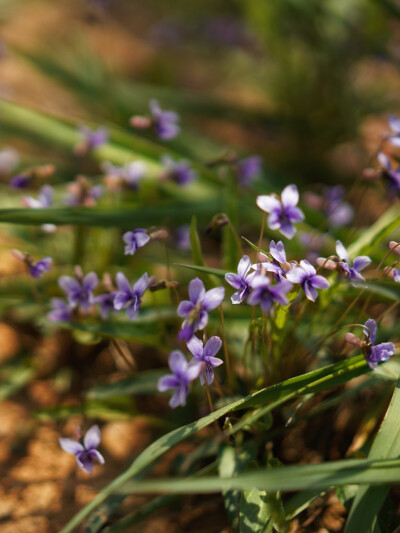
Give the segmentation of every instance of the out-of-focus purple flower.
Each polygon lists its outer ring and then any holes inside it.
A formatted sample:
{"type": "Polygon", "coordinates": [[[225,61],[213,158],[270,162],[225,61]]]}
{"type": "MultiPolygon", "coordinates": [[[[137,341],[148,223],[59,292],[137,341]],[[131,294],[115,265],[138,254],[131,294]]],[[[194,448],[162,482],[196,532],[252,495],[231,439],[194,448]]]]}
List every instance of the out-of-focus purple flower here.
{"type": "Polygon", "coordinates": [[[393,278],[395,282],[400,283],[400,268],[394,269],[393,270],[393,278]]]}
{"type": "Polygon", "coordinates": [[[189,390],[189,384],[200,376],[204,368],[205,364],[202,362],[196,362],[189,364],[181,351],[177,350],[172,352],[169,357],[169,366],[172,373],[165,376],[159,379],[157,388],[159,392],[164,392],[170,389],[176,389],[169,402],[170,408],[175,408],[180,405],[184,406],[186,404],[186,400],[189,390]]]}
{"type": "Polygon", "coordinates": [[[145,273],[131,286],[125,275],[120,271],[116,276],[116,282],[119,290],[115,291],[114,302],[114,308],[118,311],[126,307],[126,314],[130,320],[134,320],[139,313],[142,297],[148,286],[148,274],[145,273]]]}
{"type": "Polygon", "coordinates": [[[273,312],[273,306],[275,302],[281,305],[288,305],[289,303],[286,294],[291,290],[292,285],[289,281],[283,280],[273,285],[271,281],[268,277],[261,275],[257,275],[252,279],[251,286],[253,290],[248,299],[248,303],[251,305],[259,305],[264,313],[273,312]]]}
{"type": "Polygon", "coordinates": [[[51,270],[53,261],[54,260],[50,257],[46,257],[39,260],[36,264],[32,261],[29,266],[29,271],[31,276],[35,278],[39,278],[47,271],[51,270]]]}
{"type": "Polygon", "coordinates": [[[353,265],[352,266],[347,250],[339,239],[336,243],[336,251],[337,255],[341,260],[338,264],[342,270],[346,278],[352,281],[365,281],[365,278],[359,273],[364,269],[371,263],[371,259],[367,256],[359,256],[354,259],[353,265]]]}
{"type": "Polygon", "coordinates": [[[81,281],[71,276],[61,276],[58,281],[58,284],[65,293],[69,303],[72,306],[78,306],[85,311],[94,303],[93,291],[97,287],[99,282],[97,274],[94,272],[89,272],[81,281]]]}
{"type": "Polygon", "coordinates": [[[175,232],[175,241],[178,248],[179,249],[183,251],[188,251],[191,249],[190,232],[190,226],[188,225],[184,225],[178,227],[175,232]]]}
{"type": "Polygon", "coordinates": [[[102,171],[106,174],[105,183],[113,190],[120,190],[121,185],[125,185],[132,190],[137,190],[140,181],[146,173],[146,167],[144,163],[140,161],[134,161],[121,166],[115,166],[108,162],[103,162],[101,166],[102,171]]]}
{"type": "Polygon", "coordinates": [[[309,191],[304,194],[303,200],[308,206],[323,213],[326,217],[330,225],[334,227],[344,226],[350,222],[354,215],[354,211],[352,207],[349,203],[344,201],[345,193],[345,188],[339,185],[332,187],[324,187],[321,196],[309,191]]]}
{"type": "Polygon", "coordinates": [[[368,364],[373,370],[377,368],[379,362],[387,361],[395,352],[395,347],[393,343],[388,342],[375,345],[377,334],[377,325],[375,319],[368,319],[363,326],[369,330],[369,336],[364,330],[364,338],[362,341],[352,333],[346,333],[345,338],[346,342],[360,348],[368,364]]]}
{"type": "MultiPolygon", "coordinates": [[[[5,148],[0,151],[0,175],[9,175],[18,165],[20,161],[20,158],[18,153],[15,149],[11,148],[5,148]]],[[[13,184],[14,177],[10,184],[14,187],[20,188],[13,184]]]]}
{"type": "Polygon", "coordinates": [[[164,155],[161,160],[162,164],[165,168],[165,171],[163,175],[163,178],[172,180],[179,185],[183,186],[188,184],[193,181],[196,177],[196,172],[193,170],[188,162],[183,160],[178,161],[174,161],[170,156],[164,155]]]}
{"type": "Polygon", "coordinates": [[[28,175],[24,174],[18,174],[14,176],[13,176],[10,183],[11,187],[15,189],[24,189],[28,187],[31,181],[31,179],[28,175]]]}
{"type": "Polygon", "coordinates": [[[115,292],[108,292],[95,296],[92,303],[100,305],[100,315],[103,320],[107,319],[110,313],[114,312],[115,310],[114,304],[115,292]]]}
{"type": "MultiPolygon", "coordinates": [[[[193,336],[187,343],[187,347],[194,357],[190,363],[191,365],[195,362],[204,363],[204,374],[208,385],[214,382],[214,373],[213,368],[223,364],[223,360],[219,358],[215,357],[222,345],[222,341],[218,336],[214,336],[209,339],[204,346],[202,341],[195,336],[193,336]]],[[[205,384],[203,372],[200,376],[201,385],[205,384]]]]}
{"type": "Polygon", "coordinates": [[[299,267],[294,268],[286,273],[286,279],[294,284],[300,284],[306,295],[307,299],[314,302],[318,296],[317,289],[326,289],[330,287],[330,283],[323,277],[316,274],[316,269],[306,260],[302,260],[299,267]]]}
{"type": "Polygon", "coordinates": [[[63,299],[59,298],[52,298],[51,301],[52,310],[47,314],[47,318],[52,321],[56,322],[61,321],[70,321],[72,317],[72,313],[71,308],[63,299]]]}
{"type": "Polygon", "coordinates": [[[156,135],[161,139],[165,140],[169,140],[174,138],[178,135],[180,131],[180,127],[177,123],[179,120],[179,116],[176,112],[172,111],[167,111],[162,110],[157,100],[152,99],[149,104],[150,113],[153,120],[153,127],[156,135]]]}
{"type": "Polygon", "coordinates": [[[301,245],[305,248],[307,260],[311,263],[316,263],[317,259],[320,254],[321,249],[326,243],[326,234],[319,234],[312,232],[298,231],[298,239],[301,245]]]}
{"type": "Polygon", "coordinates": [[[78,176],[75,181],[68,184],[67,189],[68,193],[64,199],[65,204],[71,207],[81,206],[90,207],[96,205],[97,201],[104,193],[104,187],[101,185],[92,185],[87,179],[82,176],[78,176]]]}
{"type": "Polygon", "coordinates": [[[400,191],[400,165],[396,169],[392,167],[390,158],[383,152],[378,152],[377,158],[379,162],[383,168],[383,177],[385,181],[387,189],[390,194],[398,194],[400,191]]]}
{"type": "Polygon", "coordinates": [[[261,195],[257,197],[257,204],[259,208],[265,212],[269,213],[268,222],[269,228],[273,230],[279,230],[283,235],[289,239],[293,237],[296,232],[296,228],[292,224],[304,221],[304,214],[297,206],[299,199],[299,194],[296,185],[289,185],[283,189],[280,201],[275,194],[267,195],[261,195]]]}
{"type": "Polygon", "coordinates": [[[109,132],[107,128],[100,128],[93,130],[85,125],[83,125],[78,128],[78,130],[81,136],[81,140],[75,148],[75,152],[79,155],[84,155],[108,142],[109,136],[109,132]]]}
{"type": "Polygon", "coordinates": [[[389,126],[393,133],[387,137],[390,143],[395,146],[400,146],[400,118],[392,114],[388,116],[388,122],[389,126]]]}
{"type": "Polygon", "coordinates": [[[136,251],[140,248],[145,246],[149,242],[151,238],[147,233],[147,230],[139,228],[128,232],[124,233],[123,240],[126,244],[124,253],[127,255],[134,255],[136,251]]]}
{"type": "Polygon", "coordinates": [[[47,185],[43,185],[39,190],[37,198],[34,198],[29,196],[22,198],[23,205],[29,208],[35,209],[51,207],[53,203],[54,191],[53,187],[47,185]]]}
{"type": "Polygon", "coordinates": [[[198,278],[194,278],[189,284],[189,301],[183,301],[179,304],[177,312],[178,316],[185,318],[182,325],[178,338],[187,341],[191,338],[196,331],[204,329],[208,322],[208,313],[220,305],[224,299],[225,291],[224,287],[219,287],[206,291],[203,282],[198,278]]]}
{"type": "Polygon", "coordinates": [[[258,156],[249,156],[251,157],[244,158],[238,161],[236,165],[236,171],[239,183],[243,187],[247,187],[251,185],[256,178],[260,175],[262,166],[262,159],[258,156]]]}
{"type": "Polygon", "coordinates": [[[227,273],[225,276],[225,280],[234,288],[238,290],[232,295],[231,300],[233,304],[239,304],[244,301],[251,292],[251,288],[250,283],[256,272],[249,273],[251,266],[251,262],[249,256],[245,255],[240,259],[237,270],[238,274],[232,273],[227,273]]]}
{"type": "Polygon", "coordinates": [[[104,458],[97,449],[100,443],[101,437],[99,426],[93,425],[86,433],[83,445],[80,443],[74,440],[66,438],[60,438],[59,443],[62,449],[68,453],[75,455],[77,464],[82,469],[92,475],[94,465],[94,460],[98,461],[102,466],[105,462],[104,458]]]}

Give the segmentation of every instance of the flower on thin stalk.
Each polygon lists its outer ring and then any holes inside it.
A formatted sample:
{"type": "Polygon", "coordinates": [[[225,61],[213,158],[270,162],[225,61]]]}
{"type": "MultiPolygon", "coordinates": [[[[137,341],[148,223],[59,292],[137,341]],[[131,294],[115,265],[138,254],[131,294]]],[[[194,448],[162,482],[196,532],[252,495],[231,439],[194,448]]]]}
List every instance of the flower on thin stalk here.
{"type": "Polygon", "coordinates": [[[276,243],[272,240],[269,247],[269,252],[272,257],[272,261],[266,254],[262,253],[258,254],[259,263],[253,264],[252,267],[258,274],[265,274],[265,271],[273,273],[277,281],[281,281],[285,277],[286,271],[296,264],[287,263],[285,248],[281,240],[276,243]]]}
{"type": "Polygon", "coordinates": [[[393,270],[393,278],[395,282],[400,283],[400,268],[394,269],[393,270]]]}
{"type": "Polygon", "coordinates": [[[286,294],[291,290],[292,285],[289,281],[283,280],[275,284],[274,285],[268,277],[261,275],[256,275],[251,282],[251,287],[253,290],[248,299],[248,303],[251,305],[259,305],[264,313],[273,312],[274,303],[278,303],[280,305],[288,305],[289,303],[286,294]]]}
{"type": "Polygon", "coordinates": [[[155,135],[161,139],[168,140],[175,138],[179,134],[180,130],[178,123],[179,119],[179,115],[172,111],[166,111],[162,110],[157,100],[152,99],[149,104],[150,116],[135,116],[131,117],[130,122],[131,126],[138,129],[144,129],[153,128],[155,135]]]}
{"type": "Polygon", "coordinates": [[[194,357],[190,363],[191,365],[195,362],[204,363],[204,372],[200,376],[201,385],[205,385],[204,374],[208,385],[214,382],[214,373],[213,368],[217,367],[223,364],[223,360],[219,358],[215,357],[222,345],[222,341],[218,336],[214,336],[209,339],[204,346],[202,341],[195,336],[193,336],[187,343],[187,347],[194,357]]]}
{"type": "Polygon", "coordinates": [[[163,178],[173,181],[179,185],[184,186],[188,184],[193,181],[196,177],[196,173],[190,165],[190,163],[184,160],[174,161],[169,155],[164,155],[161,160],[162,165],[166,168],[162,176],[163,178]]]}
{"type": "MultiPolygon", "coordinates": [[[[382,172],[381,176],[384,178],[387,189],[390,194],[398,194],[400,191],[400,165],[395,168],[393,167],[390,158],[383,152],[378,152],[377,158],[382,167],[382,172]]],[[[400,140],[400,136],[398,139],[400,140]]]]}
{"type": "Polygon", "coordinates": [[[40,278],[46,272],[51,270],[53,261],[52,257],[46,257],[41,259],[35,263],[32,257],[27,253],[22,252],[14,249],[15,250],[10,251],[14,258],[24,263],[28,269],[30,275],[34,278],[40,278]]]}
{"type": "Polygon", "coordinates": [[[233,304],[239,304],[245,300],[249,295],[251,291],[250,283],[256,272],[249,273],[251,266],[251,262],[249,256],[245,255],[240,259],[237,270],[238,274],[232,273],[228,273],[225,275],[225,279],[229,284],[229,285],[238,290],[231,296],[231,300],[233,304]]]}
{"type": "Polygon", "coordinates": [[[386,361],[395,354],[395,347],[393,343],[387,342],[376,345],[377,329],[377,325],[376,321],[372,319],[368,319],[363,326],[368,330],[368,333],[364,330],[364,337],[362,341],[352,333],[346,333],[345,338],[346,342],[360,348],[368,364],[373,370],[377,368],[378,363],[386,361]]]}
{"type": "Polygon", "coordinates": [[[337,255],[341,261],[338,264],[347,279],[351,281],[365,281],[365,278],[359,273],[363,270],[371,263],[371,259],[367,256],[359,256],[354,259],[353,265],[352,266],[347,250],[339,239],[336,243],[336,251],[337,255]]]}
{"type": "Polygon", "coordinates": [[[125,309],[127,315],[130,320],[134,320],[139,312],[142,299],[144,293],[148,287],[148,274],[144,273],[132,286],[126,277],[122,272],[118,272],[116,276],[116,283],[119,290],[115,291],[114,302],[114,307],[117,311],[125,309]]]}
{"type": "Polygon", "coordinates": [[[102,466],[105,462],[104,458],[97,449],[100,443],[101,437],[99,426],[94,425],[87,431],[82,444],[74,440],[67,438],[60,438],[59,443],[62,449],[68,453],[75,455],[77,464],[81,469],[91,474],[94,467],[94,460],[98,461],[102,466]]]}
{"type": "Polygon", "coordinates": [[[12,178],[10,183],[11,187],[18,189],[24,189],[30,187],[36,187],[40,185],[44,180],[50,178],[55,172],[55,166],[50,164],[44,164],[46,165],[41,165],[25,170],[14,176],[12,178]]]}
{"type": "Polygon", "coordinates": [[[71,306],[66,303],[63,299],[59,298],[52,298],[51,301],[52,310],[47,314],[47,318],[51,321],[55,322],[64,321],[70,321],[72,317],[72,310],[71,306]]]}
{"type": "Polygon", "coordinates": [[[286,279],[292,283],[296,284],[300,284],[308,300],[315,302],[318,295],[317,289],[326,289],[330,287],[330,283],[323,277],[316,274],[316,269],[306,260],[302,260],[299,267],[294,268],[286,273],[286,279]]]}
{"type": "Polygon", "coordinates": [[[71,276],[64,275],[59,278],[58,283],[61,288],[65,293],[69,303],[72,307],[79,306],[83,311],[87,311],[94,302],[93,290],[98,286],[99,281],[96,272],[90,272],[79,280],[71,276]]]}
{"type": "Polygon", "coordinates": [[[269,214],[268,221],[268,225],[271,230],[279,230],[283,235],[289,239],[293,237],[296,232],[296,229],[292,223],[298,223],[304,221],[304,214],[297,206],[299,199],[299,194],[296,185],[289,185],[283,189],[280,200],[275,194],[258,196],[256,202],[258,207],[265,212],[269,214]]]}
{"type": "Polygon", "coordinates": [[[186,404],[186,400],[189,390],[189,384],[200,376],[205,366],[205,363],[196,361],[190,365],[181,351],[176,350],[170,353],[168,363],[172,373],[165,376],[159,379],[157,387],[159,392],[164,392],[170,389],[176,389],[169,402],[170,408],[175,408],[180,405],[183,406],[186,404]]]}
{"type": "Polygon", "coordinates": [[[304,202],[310,207],[323,213],[327,218],[330,225],[334,227],[345,226],[351,221],[354,215],[354,211],[352,207],[349,203],[344,201],[345,193],[344,187],[339,185],[331,187],[323,187],[322,195],[318,195],[312,192],[306,192],[303,197],[304,202]]]}
{"type": "Polygon", "coordinates": [[[178,336],[179,339],[188,341],[196,331],[204,329],[208,322],[208,313],[220,305],[224,299],[225,291],[224,287],[216,287],[206,292],[203,282],[197,277],[189,282],[189,300],[180,302],[177,312],[178,316],[185,318],[182,325],[182,328],[178,336]]]}
{"type": "Polygon", "coordinates": [[[131,231],[127,232],[123,235],[123,240],[126,244],[124,254],[127,255],[134,255],[136,251],[140,248],[144,247],[151,239],[148,234],[146,229],[139,228],[131,231]]]}
{"type": "Polygon", "coordinates": [[[146,173],[146,167],[144,163],[140,161],[134,161],[119,167],[106,161],[101,164],[101,169],[105,174],[104,182],[111,191],[119,191],[123,185],[132,190],[138,190],[139,183],[146,173]]]}

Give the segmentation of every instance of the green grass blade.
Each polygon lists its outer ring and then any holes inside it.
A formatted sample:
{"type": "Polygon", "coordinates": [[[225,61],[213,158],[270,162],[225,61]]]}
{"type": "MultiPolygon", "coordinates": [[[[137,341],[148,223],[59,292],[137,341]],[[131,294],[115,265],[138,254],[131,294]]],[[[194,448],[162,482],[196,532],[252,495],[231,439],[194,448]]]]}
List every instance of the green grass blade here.
{"type": "Polygon", "coordinates": [[[157,392],[157,383],[160,377],[165,374],[165,370],[152,370],[150,371],[143,371],[131,377],[108,384],[100,385],[89,390],[86,394],[88,399],[97,400],[102,400],[122,396],[130,396],[144,394],[151,394],[157,392]]]}
{"type": "Polygon", "coordinates": [[[190,265],[178,263],[175,263],[175,265],[195,271],[202,273],[210,274],[224,279],[226,272],[225,270],[208,267],[204,266],[196,265],[190,265]]]}

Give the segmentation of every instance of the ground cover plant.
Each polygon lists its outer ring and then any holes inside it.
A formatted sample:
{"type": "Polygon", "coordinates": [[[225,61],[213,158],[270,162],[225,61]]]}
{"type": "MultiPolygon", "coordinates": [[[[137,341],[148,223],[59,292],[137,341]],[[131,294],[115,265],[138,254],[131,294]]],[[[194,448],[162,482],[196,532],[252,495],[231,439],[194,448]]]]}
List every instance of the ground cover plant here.
{"type": "MultiPolygon", "coordinates": [[[[270,92],[276,114],[197,96],[151,84],[135,83],[109,70],[94,54],[81,57],[62,47],[67,59],[62,62],[51,53],[10,43],[7,53],[36,67],[48,84],[57,82],[82,102],[85,111],[80,118],[37,108],[13,98],[0,99],[0,119],[3,146],[0,155],[2,197],[0,211],[2,258],[11,265],[0,278],[2,320],[20,342],[0,368],[0,399],[30,402],[26,426],[4,456],[19,467],[34,435],[49,427],[48,441],[35,439],[34,452],[47,464],[46,477],[63,465],[64,489],[56,493],[60,509],[44,511],[52,520],[31,525],[38,531],[152,531],[160,524],[166,531],[303,531],[390,532],[398,526],[400,463],[399,417],[400,387],[398,308],[400,293],[400,166],[400,119],[395,108],[383,115],[374,143],[361,155],[362,165],[351,179],[338,179],[342,152],[328,164],[328,145],[354,137],[355,122],[372,110],[360,100],[357,116],[345,113],[352,89],[330,107],[310,79],[302,98],[323,113],[308,116],[289,89],[314,52],[318,66],[338,88],[352,61],[359,60],[368,44],[376,53],[383,44],[363,34],[354,36],[361,41],[338,66],[337,58],[352,33],[333,9],[312,3],[309,12],[292,2],[282,2],[282,7],[263,8],[260,3],[256,12],[245,3],[222,32],[205,19],[200,26],[230,49],[239,48],[262,65],[265,42],[272,45],[267,74],[275,72],[270,92]],[[226,122],[261,131],[266,123],[288,154],[283,165],[279,150],[267,154],[233,140],[231,145],[212,133],[226,122]],[[289,24],[303,46],[294,66],[277,35],[255,31],[262,20],[289,24]],[[336,30],[323,58],[313,51],[323,36],[308,24],[315,19],[336,30]],[[333,126],[323,133],[321,125],[330,118],[333,126]]],[[[111,1],[77,3],[85,24],[107,28],[107,17],[126,17],[111,1]]],[[[153,29],[152,40],[173,46],[165,35],[180,37],[179,16],[172,32],[169,19],[153,29]]],[[[5,489],[16,490],[23,477],[6,478],[5,489]]],[[[380,10],[362,13],[371,22],[380,10]]],[[[5,524],[13,512],[7,510],[0,518],[5,524]]]]}

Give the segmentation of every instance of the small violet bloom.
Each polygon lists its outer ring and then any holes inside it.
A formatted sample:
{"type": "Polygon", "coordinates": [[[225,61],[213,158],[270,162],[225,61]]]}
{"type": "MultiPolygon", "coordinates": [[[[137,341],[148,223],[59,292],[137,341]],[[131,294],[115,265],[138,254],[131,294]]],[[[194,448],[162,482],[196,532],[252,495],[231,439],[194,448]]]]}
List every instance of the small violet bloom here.
{"type": "Polygon", "coordinates": [[[190,226],[188,225],[183,225],[176,228],[175,235],[175,242],[178,249],[184,251],[188,251],[191,249],[190,230],[190,226]]]}
{"type": "Polygon", "coordinates": [[[22,199],[23,205],[29,208],[35,209],[51,207],[53,203],[54,191],[53,187],[47,185],[43,185],[39,190],[37,198],[27,196],[22,199]]]}
{"type": "MultiPolygon", "coordinates": [[[[202,341],[195,336],[193,336],[187,343],[187,347],[194,357],[190,363],[198,362],[204,364],[204,374],[208,385],[214,382],[214,373],[213,368],[223,364],[223,360],[219,358],[215,357],[222,345],[222,341],[218,336],[214,336],[209,339],[204,346],[202,341]]],[[[205,384],[203,372],[200,376],[201,385],[205,384]]]]}
{"type": "Polygon", "coordinates": [[[124,183],[130,190],[137,190],[140,180],[146,175],[146,167],[144,163],[140,161],[134,161],[119,167],[107,162],[102,162],[101,169],[106,175],[105,181],[111,190],[119,190],[124,183]]]}
{"type": "Polygon", "coordinates": [[[336,251],[337,255],[341,260],[338,264],[344,273],[345,277],[351,281],[365,281],[365,278],[359,273],[371,263],[371,259],[367,256],[359,256],[354,259],[353,266],[352,265],[347,251],[343,244],[338,240],[336,243],[336,251]]]}
{"type": "Polygon", "coordinates": [[[196,178],[196,174],[189,164],[186,160],[174,161],[170,156],[164,155],[161,161],[165,168],[165,172],[162,176],[166,179],[170,179],[179,185],[184,186],[188,184],[196,178]]]}
{"type": "Polygon", "coordinates": [[[47,271],[51,270],[53,261],[54,260],[50,257],[45,257],[40,260],[36,263],[32,262],[30,262],[29,267],[29,271],[30,275],[34,278],[39,278],[47,271]]]}
{"type": "Polygon", "coordinates": [[[260,175],[262,166],[262,159],[257,156],[251,156],[246,158],[240,159],[236,164],[236,171],[239,183],[243,187],[247,187],[251,185],[256,178],[260,175]]]}
{"type": "Polygon", "coordinates": [[[259,305],[264,313],[273,312],[273,306],[275,302],[281,305],[288,305],[289,303],[286,294],[291,290],[292,285],[289,281],[283,280],[273,285],[271,281],[268,277],[261,275],[256,275],[251,282],[251,287],[253,290],[248,299],[248,303],[251,305],[259,305]]]}
{"type": "Polygon", "coordinates": [[[52,310],[47,314],[47,318],[51,321],[55,322],[64,321],[70,321],[72,317],[72,313],[71,308],[63,299],[59,298],[52,298],[51,301],[52,310]]]}
{"type": "Polygon", "coordinates": [[[287,263],[286,254],[284,246],[281,240],[276,243],[272,240],[269,247],[269,252],[273,259],[271,262],[270,258],[266,255],[260,252],[259,257],[260,263],[253,264],[251,267],[259,273],[264,269],[269,272],[273,273],[277,281],[281,281],[285,276],[285,271],[282,265],[286,264],[290,267],[287,263]]]}
{"type": "Polygon", "coordinates": [[[296,232],[296,229],[293,224],[304,220],[304,214],[297,206],[299,199],[299,194],[296,185],[289,185],[282,190],[281,199],[278,199],[275,194],[258,196],[256,202],[259,208],[265,212],[269,213],[268,222],[269,228],[273,230],[279,230],[283,235],[289,239],[293,237],[296,232]]]}
{"type": "Polygon", "coordinates": [[[131,286],[125,275],[120,271],[116,276],[116,283],[119,290],[116,291],[114,297],[114,308],[118,311],[126,307],[126,314],[130,320],[134,320],[139,313],[142,297],[148,286],[149,281],[147,272],[145,273],[131,286]]]}
{"type": "Polygon", "coordinates": [[[153,121],[153,125],[156,135],[161,139],[165,140],[169,140],[174,138],[178,135],[180,131],[180,127],[177,123],[179,120],[179,115],[172,111],[165,111],[161,109],[157,100],[151,100],[149,104],[150,113],[153,121]]]}
{"type": "Polygon", "coordinates": [[[196,331],[204,329],[208,322],[208,313],[220,305],[224,299],[225,291],[224,287],[216,287],[206,292],[203,282],[198,278],[194,278],[189,284],[189,300],[180,302],[177,312],[178,316],[186,318],[183,322],[181,330],[178,337],[181,341],[183,339],[187,341],[191,338],[196,331]]]}
{"type": "Polygon", "coordinates": [[[393,133],[391,133],[393,134],[388,136],[388,139],[391,144],[395,146],[400,146],[400,118],[392,114],[388,116],[388,122],[389,126],[393,133]]]}
{"type": "MultiPolygon", "coordinates": [[[[378,152],[377,158],[379,162],[383,168],[383,176],[387,189],[390,194],[398,194],[400,191],[400,166],[396,166],[398,167],[393,169],[390,158],[383,152],[378,152]]],[[[400,136],[399,138],[400,142],[400,136]]]]}
{"type": "Polygon", "coordinates": [[[189,364],[181,351],[177,350],[170,354],[168,363],[172,373],[165,376],[159,379],[157,388],[160,393],[170,389],[176,389],[169,402],[170,407],[174,408],[180,405],[184,406],[186,404],[186,400],[189,390],[189,384],[200,376],[204,368],[205,364],[202,362],[195,361],[194,363],[189,364]]]}
{"type": "Polygon", "coordinates": [[[400,283],[400,269],[393,269],[393,278],[395,282],[400,283]]]}
{"type": "Polygon", "coordinates": [[[314,302],[318,296],[317,289],[327,289],[331,284],[323,277],[316,274],[316,269],[306,260],[302,260],[299,267],[294,268],[286,273],[286,277],[291,283],[300,284],[308,300],[309,300],[314,302]]]}
{"type": "Polygon", "coordinates": [[[250,283],[256,272],[249,273],[251,266],[251,262],[249,256],[245,255],[240,259],[237,270],[238,274],[230,273],[225,274],[225,280],[234,288],[238,290],[232,295],[231,300],[233,304],[239,304],[245,300],[249,295],[251,291],[250,283]]]}
{"type": "Polygon", "coordinates": [[[80,280],[78,280],[71,276],[61,276],[57,282],[66,295],[69,303],[72,306],[79,306],[82,310],[86,311],[94,302],[93,290],[97,287],[99,282],[97,274],[94,272],[90,272],[80,280]]]}
{"type": "Polygon", "coordinates": [[[92,474],[95,458],[102,466],[105,462],[104,458],[97,449],[100,443],[101,437],[99,426],[93,425],[87,432],[84,438],[84,445],[74,440],[66,438],[60,438],[59,443],[62,449],[68,453],[75,455],[78,466],[90,474],[92,474]]]}
{"type": "Polygon", "coordinates": [[[126,244],[124,254],[127,255],[134,255],[136,251],[140,248],[145,246],[149,242],[151,238],[147,233],[146,229],[141,229],[139,228],[132,231],[126,232],[123,236],[123,240],[126,244]]]}
{"type": "Polygon", "coordinates": [[[114,304],[115,292],[107,292],[97,296],[93,298],[93,303],[100,305],[100,315],[103,320],[107,319],[110,313],[114,312],[115,310],[114,304]]]}
{"type": "Polygon", "coordinates": [[[383,343],[376,345],[377,329],[376,321],[372,319],[368,319],[364,325],[369,331],[369,335],[364,331],[364,338],[362,341],[352,333],[345,333],[345,341],[359,348],[360,348],[368,364],[373,370],[377,368],[379,362],[387,361],[395,352],[395,347],[393,343],[389,342],[383,343]]]}
{"type": "Polygon", "coordinates": [[[82,138],[81,142],[76,146],[75,151],[79,154],[84,155],[90,151],[95,149],[108,142],[109,137],[109,133],[107,128],[99,128],[95,130],[90,129],[87,125],[83,125],[78,128],[78,130],[82,138]]]}

